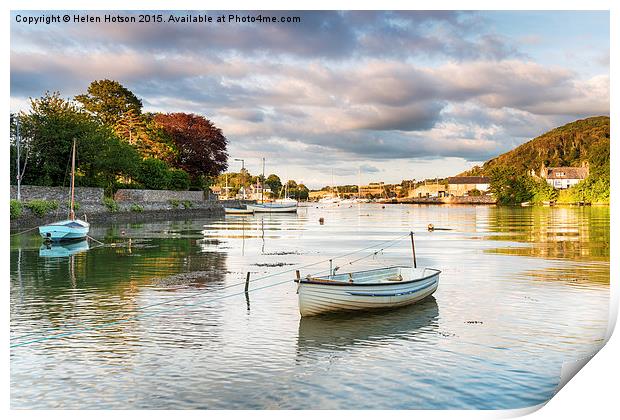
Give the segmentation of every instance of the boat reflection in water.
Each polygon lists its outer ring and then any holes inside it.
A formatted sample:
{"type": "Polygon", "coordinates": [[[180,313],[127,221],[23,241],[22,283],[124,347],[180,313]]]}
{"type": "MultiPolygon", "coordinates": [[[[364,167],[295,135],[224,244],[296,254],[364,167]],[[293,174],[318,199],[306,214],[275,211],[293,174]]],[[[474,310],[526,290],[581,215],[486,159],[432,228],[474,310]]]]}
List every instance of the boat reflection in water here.
{"type": "Polygon", "coordinates": [[[82,240],[75,242],[51,243],[43,244],[39,249],[39,256],[42,257],[49,258],[68,257],[81,252],[88,251],[89,249],[89,245],[87,240],[82,240]]]}
{"type": "Polygon", "coordinates": [[[310,317],[300,317],[298,336],[298,352],[326,349],[331,350],[345,350],[351,347],[362,346],[378,346],[387,345],[397,339],[402,340],[413,339],[415,335],[423,333],[427,330],[435,330],[437,325],[439,310],[435,297],[430,296],[417,304],[396,309],[375,311],[362,313],[331,313],[310,317]]]}

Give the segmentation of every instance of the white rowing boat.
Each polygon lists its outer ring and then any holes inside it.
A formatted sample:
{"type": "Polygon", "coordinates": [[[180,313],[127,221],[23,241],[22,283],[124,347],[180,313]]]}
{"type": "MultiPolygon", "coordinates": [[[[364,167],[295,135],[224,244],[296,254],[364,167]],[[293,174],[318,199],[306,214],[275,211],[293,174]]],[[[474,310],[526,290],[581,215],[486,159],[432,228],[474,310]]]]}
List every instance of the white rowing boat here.
{"type": "Polygon", "coordinates": [[[327,312],[368,310],[398,307],[408,305],[419,301],[432,294],[438,287],[440,270],[429,268],[417,268],[396,266],[391,267],[319,277],[313,277],[299,278],[295,280],[298,284],[299,308],[301,316],[312,316],[327,312]]]}
{"type": "Polygon", "coordinates": [[[224,207],[225,214],[242,215],[246,215],[253,214],[254,210],[247,208],[234,208],[224,207]]]}
{"type": "Polygon", "coordinates": [[[298,207],[297,202],[293,203],[271,203],[249,204],[247,206],[248,209],[252,209],[254,212],[269,213],[292,213],[297,212],[298,207]]]}

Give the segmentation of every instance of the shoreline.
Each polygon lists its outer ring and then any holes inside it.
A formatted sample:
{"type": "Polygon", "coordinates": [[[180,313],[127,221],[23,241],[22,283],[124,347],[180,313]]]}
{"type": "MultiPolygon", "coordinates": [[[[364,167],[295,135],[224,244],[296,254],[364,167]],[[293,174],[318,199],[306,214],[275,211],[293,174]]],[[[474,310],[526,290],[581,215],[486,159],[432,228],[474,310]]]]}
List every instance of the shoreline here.
{"type": "MultiPolygon", "coordinates": [[[[176,207],[170,204],[141,202],[125,203],[119,206],[118,211],[112,211],[102,204],[84,204],[76,213],[76,217],[82,218],[91,223],[96,223],[106,224],[111,223],[142,222],[154,220],[180,220],[190,218],[205,218],[224,215],[224,205],[236,206],[247,203],[236,200],[207,200],[202,202],[192,202],[190,208],[176,207]],[[138,212],[130,209],[137,204],[144,210],[138,212]]],[[[10,231],[13,235],[17,230],[34,228],[45,224],[64,219],[68,213],[68,209],[63,206],[57,210],[40,217],[36,215],[29,210],[24,208],[21,216],[10,220],[10,231]]]]}

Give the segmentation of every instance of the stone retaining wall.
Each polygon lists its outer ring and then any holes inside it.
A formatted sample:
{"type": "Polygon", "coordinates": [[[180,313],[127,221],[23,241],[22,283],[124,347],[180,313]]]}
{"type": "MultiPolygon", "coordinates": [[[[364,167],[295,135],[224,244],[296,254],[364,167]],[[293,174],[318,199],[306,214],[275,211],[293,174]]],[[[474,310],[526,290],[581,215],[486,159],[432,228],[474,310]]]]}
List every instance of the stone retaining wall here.
{"type": "MultiPolygon", "coordinates": [[[[42,200],[50,201],[54,200],[59,203],[63,203],[70,200],[70,191],[68,187],[49,187],[39,186],[23,185],[21,188],[21,201],[42,200]]],[[[75,187],[75,201],[79,203],[101,203],[104,196],[104,191],[102,188],[80,187],[75,187]]],[[[10,199],[17,199],[17,187],[11,184],[10,189],[10,199]]]]}
{"type": "Polygon", "coordinates": [[[417,197],[398,199],[397,203],[424,204],[469,204],[473,205],[480,204],[496,204],[497,201],[495,197],[490,195],[486,195],[482,196],[474,196],[452,197],[417,197]]]}
{"type": "Polygon", "coordinates": [[[481,196],[473,196],[451,197],[443,198],[443,202],[449,204],[496,204],[497,200],[494,196],[486,195],[481,196]]]}
{"type": "Polygon", "coordinates": [[[161,190],[149,190],[127,189],[120,189],[115,193],[114,198],[116,202],[157,202],[166,203],[175,200],[181,202],[186,201],[197,202],[205,200],[204,193],[203,191],[183,191],[161,190]]]}

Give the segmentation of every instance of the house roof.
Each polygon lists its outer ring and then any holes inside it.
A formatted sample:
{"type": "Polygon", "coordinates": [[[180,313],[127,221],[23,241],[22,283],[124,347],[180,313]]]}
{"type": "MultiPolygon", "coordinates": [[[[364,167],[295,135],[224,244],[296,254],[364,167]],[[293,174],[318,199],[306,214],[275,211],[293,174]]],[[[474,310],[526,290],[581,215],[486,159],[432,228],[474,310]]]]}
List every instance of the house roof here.
{"type": "Polygon", "coordinates": [[[551,168],[547,168],[546,179],[584,179],[588,176],[589,172],[587,167],[555,167],[551,168]]]}
{"type": "Polygon", "coordinates": [[[490,183],[490,178],[481,176],[462,176],[458,177],[448,177],[448,184],[486,184],[490,183]]]}

